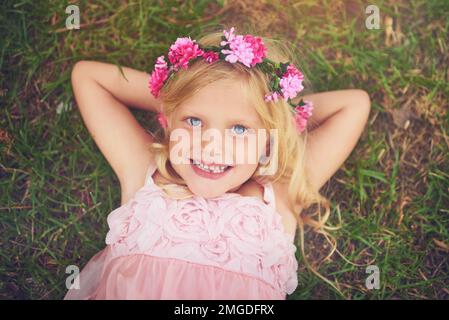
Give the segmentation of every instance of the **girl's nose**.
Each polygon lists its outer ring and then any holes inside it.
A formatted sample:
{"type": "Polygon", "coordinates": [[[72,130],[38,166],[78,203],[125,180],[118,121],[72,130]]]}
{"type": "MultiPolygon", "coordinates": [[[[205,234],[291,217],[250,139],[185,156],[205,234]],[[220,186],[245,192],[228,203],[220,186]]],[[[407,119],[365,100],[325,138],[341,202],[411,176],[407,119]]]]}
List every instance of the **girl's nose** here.
{"type": "MultiPolygon", "coordinates": [[[[208,163],[224,164],[225,144],[224,137],[222,133],[217,130],[214,132],[207,132],[202,134],[200,144],[197,140],[196,146],[201,146],[201,159],[208,163]]],[[[198,157],[200,155],[197,153],[198,157]]]]}
{"type": "Polygon", "coordinates": [[[208,163],[223,164],[224,162],[224,149],[223,151],[224,145],[224,140],[223,143],[222,143],[215,141],[206,141],[208,142],[203,142],[202,147],[202,160],[208,163]]]}

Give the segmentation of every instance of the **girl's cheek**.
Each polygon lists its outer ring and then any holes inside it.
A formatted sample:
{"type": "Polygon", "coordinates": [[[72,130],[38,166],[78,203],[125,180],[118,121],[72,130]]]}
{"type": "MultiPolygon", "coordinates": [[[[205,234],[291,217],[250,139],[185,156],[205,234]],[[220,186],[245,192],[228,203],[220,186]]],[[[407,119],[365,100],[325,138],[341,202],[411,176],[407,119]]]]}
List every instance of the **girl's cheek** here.
{"type": "Polygon", "coordinates": [[[201,148],[202,144],[202,140],[201,133],[196,130],[192,130],[191,132],[189,129],[188,135],[189,133],[190,140],[190,144],[192,151],[193,149],[194,148],[201,148]]]}
{"type": "Polygon", "coordinates": [[[256,171],[258,166],[254,164],[244,164],[236,166],[236,170],[235,173],[234,178],[240,180],[240,183],[243,183],[253,176],[253,175],[256,171]]]}
{"type": "Polygon", "coordinates": [[[190,157],[190,147],[191,143],[188,136],[185,137],[181,139],[178,139],[170,140],[169,145],[169,158],[172,163],[173,164],[177,165],[182,164],[188,164],[188,160],[190,157]]]}
{"type": "MultiPolygon", "coordinates": [[[[243,160],[243,164],[252,166],[253,165],[257,165],[259,160],[259,156],[260,150],[257,149],[257,143],[254,141],[247,139],[237,139],[236,146],[236,153],[237,159],[243,159],[245,160],[243,160]]],[[[240,160],[240,164],[242,161],[240,160]]]]}

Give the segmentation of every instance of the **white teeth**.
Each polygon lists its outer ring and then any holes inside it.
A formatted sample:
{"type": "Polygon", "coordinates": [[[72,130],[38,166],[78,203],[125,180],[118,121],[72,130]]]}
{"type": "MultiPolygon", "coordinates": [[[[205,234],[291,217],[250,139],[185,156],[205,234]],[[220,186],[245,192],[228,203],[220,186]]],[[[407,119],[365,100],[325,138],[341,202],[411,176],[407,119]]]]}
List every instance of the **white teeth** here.
{"type": "Polygon", "coordinates": [[[210,165],[212,166],[205,165],[195,160],[192,160],[193,164],[198,167],[205,171],[210,172],[217,173],[221,173],[229,166],[216,166],[210,165]]]}

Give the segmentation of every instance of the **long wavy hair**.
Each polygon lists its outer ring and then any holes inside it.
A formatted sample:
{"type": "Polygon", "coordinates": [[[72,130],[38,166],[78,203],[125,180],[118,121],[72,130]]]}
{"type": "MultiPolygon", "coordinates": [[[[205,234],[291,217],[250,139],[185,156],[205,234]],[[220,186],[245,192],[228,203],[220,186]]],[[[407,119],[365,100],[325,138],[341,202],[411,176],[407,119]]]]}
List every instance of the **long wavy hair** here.
{"type": "MultiPolygon", "coordinates": [[[[310,185],[305,165],[305,157],[307,138],[307,130],[298,135],[293,118],[293,108],[281,98],[278,102],[264,102],[264,96],[270,91],[268,76],[257,68],[248,68],[239,63],[231,63],[219,60],[209,65],[201,59],[190,65],[187,70],[181,69],[165,85],[160,92],[160,100],[163,106],[163,111],[170,124],[171,116],[181,103],[195,94],[198,90],[215,81],[223,79],[229,79],[241,81],[242,85],[246,87],[245,91],[268,133],[272,129],[278,129],[277,137],[274,141],[274,150],[270,150],[272,157],[264,164],[259,166],[251,178],[265,182],[273,182],[278,181],[288,184],[289,209],[294,213],[298,226],[299,236],[296,243],[300,248],[307,267],[315,274],[340,292],[333,283],[321,275],[310,265],[304,251],[304,231],[306,226],[323,236],[331,245],[331,250],[323,261],[330,257],[336,249],[336,240],[327,232],[338,228],[327,226],[326,222],[330,215],[330,201],[324,197],[310,185]],[[262,172],[270,166],[274,158],[278,163],[276,172],[272,175],[266,175],[262,172]]],[[[155,134],[156,140],[150,147],[155,157],[159,173],[171,183],[157,183],[169,196],[179,199],[191,197],[192,194],[181,177],[174,171],[169,160],[169,132],[165,129],[161,129],[155,134]]],[[[277,62],[291,62],[301,69],[301,65],[297,58],[287,46],[284,41],[261,37],[267,49],[267,58],[277,62]]],[[[223,32],[212,31],[197,39],[197,43],[203,46],[219,46],[223,32]]],[[[310,82],[305,78],[305,88],[310,87],[310,82]]],[[[302,97],[297,97],[294,102],[298,101],[302,97]]]]}

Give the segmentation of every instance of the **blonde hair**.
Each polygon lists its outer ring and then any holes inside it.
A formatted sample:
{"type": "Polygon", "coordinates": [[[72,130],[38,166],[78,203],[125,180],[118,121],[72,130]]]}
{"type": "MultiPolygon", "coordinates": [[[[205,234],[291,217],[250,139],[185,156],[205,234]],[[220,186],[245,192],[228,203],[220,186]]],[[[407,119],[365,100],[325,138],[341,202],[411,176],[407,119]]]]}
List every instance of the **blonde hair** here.
{"type": "MultiPolygon", "coordinates": [[[[341,293],[331,282],[319,274],[309,263],[304,251],[304,227],[308,226],[325,237],[332,247],[331,252],[323,261],[332,255],[336,247],[336,241],[326,230],[336,229],[325,225],[330,215],[330,202],[309,184],[305,167],[305,149],[307,138],[307,130],[302,134],[298,134],[293,119],[293,108],[286,102],[281,99],[277,102],[264,102],[264,95],[270,91],[267,75],[257,68],[248,68],[239,63],[231,63],[220,60],[210,64],[200,60],[190,65],[187,70],[182,69],[176,73],[174,77],[167,82],[160,92],[160,99],[163,105],[163,111],[170,122],[171,116],[178,106],[208,84],[221,79],[238,79],[246,89],[247,97],[254,107],[267,131],[279,128],[274,150],[278,154],[272,157],[267,163],[258,167],[252,178],[269,182],[279,181],[288,184],[289,207],[295,214],[300,233],[299,244],[306,265],[312,272],[328,283],[341,293]],[[263,171],[270,166],[270,162],[274,157],[278,162],[278,169],[274,175],[263,175],[263,171]],[[318,207],[310,213],[312,207],[318,207]]],[[[168,146],[169,136],[167,130],[160,130],[156,142],[151,145],[151,150],[155,156],[158,169],[161,175],[172,183],[166,184],[158,184],[169,196],[180,199],[192,196],[186,185],[185,181],[175,172],[170,163],[168,146]]],[[[298,59],[282,41],[262,37],[267,50],[267,58],[277,62],[291,62],[301,69],[298,59]]],[[[217,31],[208,33],[196,41],[203,46],[219,46],[223,33],[217,31]]],[[[305,86],[311,86],[306,79],[305,86]]],[[[294,101],[299,101],[299,96],[294,101]]]]}

